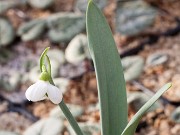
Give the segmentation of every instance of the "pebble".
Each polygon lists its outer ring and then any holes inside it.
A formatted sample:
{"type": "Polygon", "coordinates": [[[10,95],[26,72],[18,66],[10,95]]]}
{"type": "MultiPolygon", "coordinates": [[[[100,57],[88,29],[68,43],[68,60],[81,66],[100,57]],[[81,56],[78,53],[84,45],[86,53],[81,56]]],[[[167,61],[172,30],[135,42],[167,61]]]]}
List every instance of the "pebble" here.
{"type": "Polygon", "coordinates": [[[168,55],[164,53],[156,53],[149,55],[146,61],[147,65],[150,66],[154,66],[162,64],[166,62],[167,62],[168,58],[168,55]]]}
{"type": "Polygon", "coordinates": [[[19,134],[12,132],[8,131],[4,131],[0,130],[0,135],[19,135],[19,134]]]}
{"type": "Polygon", "coordinates": [[[3,19],[5,18],[0,17],[0,47],[9,45],[13,41],[15,37],[15,33],[14,29],[12,25],[9,21],[10,20],[3,19]]]}
{"type": "Polygon", "coordinates": [[[86,35],[80,34],[76,36],[75,36],[68,45],[65,51],[65,56],[67,61],[71,63],[76,65],[81,62],[86,58],[91,58],[90,55],[88,47],[88,44],[86,35]]]}
{"type": "Polygon", "coordinates": [[[44,1],[38,0],[28,0],[28,2],[32,7],[40,9],[44,9],[50,7],[52,4],[53,6],[54,0],[42,0],[44,1]]]}
{"type": "Polygon", "coordinates": [[[64,52],[58,49],[50,49],[47,53],[47,54],[51,61],[52,59],[56,61],[57,61],[57,63],[61,65],[62,64],[65,62],[65,57],[64,52]]]}
{"type": "Polygon", "coordinates": [[[61,119],[58,119],[56,118],[51,117],[49,118],[42,119],[30,126],[23,134],[24,135],[57,135],[61,134],[64,129],[64,125],[62,120],[61,122],[61,119]]]}
{"type": "Polygon", "coordinates": [[[12,91],[16,90],[16,89],[20,83],[21,79],[21,74],[17,71],[13,70],[9,70],[9,72],[7,73],[2,73],[4,72],[0,73],[0,86],[6,91],[12,91]]]}
{"type": "Polygon", "coordinates": [[[64,93],[67,91],[67,88],[70,82],[70,80],[65,78],[54,78],[53,80],[56,86],[64,93]]]}
{"type": "Polygon", "coordinates": [[[180,107],[177,107],[172,113],[170,117],[171,119],[172,120],[177,123],[180,123],[180,107]]]}
{"type": "Polygon", "coordinates": [[[148,5],[146,2],[142,1],[130,1],[123,3],[124,2],[119,2],[118,6],[117,4],[116,20],[116,31],[123,35],[128,36],[133,36],[138,34],[148,27],[152,24],[156,16],[157,11],[156,10],[156,9],[148,5]]]}
{"type": "Polygon", "coordinates": [[[121,62],[122,62],[123,70],[124,68],[124,73],[125,81],[130,81],[138,78],[141,74],[143,70],[144,66],[144,59],[142,57],[138,56],[131,56],[123,58],[121,62]]]}

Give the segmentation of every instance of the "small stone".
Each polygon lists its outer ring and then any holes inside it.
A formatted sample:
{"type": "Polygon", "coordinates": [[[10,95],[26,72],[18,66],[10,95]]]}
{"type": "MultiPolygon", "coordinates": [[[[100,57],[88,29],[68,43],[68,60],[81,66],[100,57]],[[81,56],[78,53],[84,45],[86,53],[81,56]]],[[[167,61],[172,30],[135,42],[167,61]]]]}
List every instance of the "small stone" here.
{"type": "MultiPolygon", "coordinates": [[[[68,104],[67,105],[72,114],[75,118],[78,117],[83,114],[84,110],[84,108],[78,105],[68,104]]],[[[52,110],[51,109],[50,116],[50,117],[54,117],[58,118],[65,119],[65,117],[63,113],[58,106],[56,107],[52,110]]]]}
{"type": "Polygon", "coordinates": [[[27,77],[29,78],[25,80],[29,80],[34,83],[37,81],[38,81],[40,75],[40,71],[39,66],[35,66],[35,67],[31,69],[27,77]]]}
{"type": "Polygon", "coordinates": [[[15,37],[15,33],[14,29],[12,25],[9,21],[4,18],[1,18],[0,16],[0,46],[4,46],[9,45],[13,41],[15,37]]]}
{"type": "Polygon", "coordinates": [[[140,0],[141,1],[137,1],[119,2],[119,3],[117,7],[116,20],[116,31],[123,35],[130,36],[136,35],[143,31],[143,30],[151,25],[154,21],[157,13],[156,9],[150,6],[146,3],[144,1],[140,0]]]}
{"type": "Polygon", "coordinates": [[[17,6],[23,3],[23,1],[19,0],[13,1],[15,0],[6,0],[2,1],[2,0],[0,2],[0,15],[2,12],[2,14],[9,9],[17,6]]]}
{"type": "Polygon", "coordinates": [[[150,55],[149,55],[146,62],[148,66],[154,66],[159,65],[165,63],[168,59],[168,55],[167,54],[159,53],[155,53],[150,55]]]}
{"type": "Polygon", "coordinates": [[[42,20],[40,19],[34,19],[36,20],[32,20],[28,22],[26,22],[21,25],[20,26],[18,29],[17,34],[20,36],[26,33],[27,32],[37,24],[42,22],[42,20]]]}
{"type": "Polygon", "coordinates": [[[17,33],[20,37],[21,35],[22,40],[25,41],[30,41],[40,38],[44,31],[46,27],[46,23],[45,20],[39,19],[35,19],[37,20],[33,20],[29,22],[22,24],[18,29],[17,33]]]}
{"type": "Polygon", "coordinates": [[[47,18],[47,22],[49,30],[48,32],[48,36],[51,41],[56,43],[65,42],[69,42],[73,37],[81,32],[85,29],[85,16],[83,14],[73,13],[57,13],[47,18]]]}
{"type": "Polygon", "coordinates": [[[60,62],[57,61],[52,59],[53,60],[49,60],[51,61],[51,66],[52,70],[51,68],[52,73],[51,73],[53,78],[58,76],[59,75],[59,71],[61,64],[60,66],[60,62]]]}
{"type": "Polygon", "coordinates": [[[66,92],[67,88],[68,84],[69,86],[70,80],[69,79],[63,78],[56,78],[54,79],[53,79],[56,86],[64,93],[66,92]]]}
{"type": "Polygon", "coordinates": [[[21,36],[21,39],[24,41],[30,41],[40,38],[43,33],[45,29],[45,23],[40,23],[38,24],[33,27],[28,31],[21,36]]]}
{"type": "Polygon", "coordinates": [[[180,107],[177,107],[172,113],[170,117],[171,119],[172,120],[177,123],[180,123],[180,107]]]}
{"type": "Polygon", "coordinates": [[[4,87],[4,90],[8,91],[12,91],[16,90],[16,89],[20,83],[21,81],[21,74],[17,71],[11,70],[10,69],[8,73],[2,72],[0,75],[0,85],[3,89],[4,87]]]}
{"type": "Polygon", "coordinates": [[[19,134],[12,132],[8,131],[4,131],[0,130],[0,135],[19,135],[19,134]]]}
{"type": "Polygon", "coordinates": [[[52,59],[56,61],[58,61],[56,62],[60,64],[60,65],[64,63],[65,61],[65,59],[64,52],[58,49],[50,49],[47,54],[51,61],[52,59]]]}
{"type": "Polygon", "coordinates": [[[65,51],[65,57],[67,61],[73,64],[77,64],[81,62],[86,58],[91,58],[90,55],[88,48],[87,37],[85,35],[81,34],[80,34],[76,36],[75,36],[68,45],[68,46],[65,51]]]}
{"type": "Polygon", "coordinates": [[[50,118],[42,119],[30,126],[23,134],[24,135],[57,135],[62,134],[62,132],[64,129],[64,125],[62,120],[60,119],[55,118],[51,117],[50,118]]]}
{"type": "Polygon", "coordinates": [[[124,71],[124,76],[126,81],[130,81],[135,79],[138,78],[143,70],[144,66],[144,59],[142,57],[138,56],[131,56],[123,58],[121,62],[122,62],[122,64],[124,71]]]}
{"type": "Polygon", "coordinates": [[[44,1],[40,0],[28,0],[28,2],[32,7],[40,9],[44,9],[49,7],[53,5],[54,1],[55,0],[42,0],[44,1]]]}

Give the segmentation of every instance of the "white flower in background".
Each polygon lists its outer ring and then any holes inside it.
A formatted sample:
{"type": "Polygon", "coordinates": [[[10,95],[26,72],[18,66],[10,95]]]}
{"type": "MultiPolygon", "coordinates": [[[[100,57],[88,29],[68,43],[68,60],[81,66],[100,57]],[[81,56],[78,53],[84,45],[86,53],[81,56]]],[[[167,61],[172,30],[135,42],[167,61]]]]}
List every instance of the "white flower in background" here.
{"type": "Polygon", "coordinates": [[[38,81],[34,84],[30,86],[27,90],[25,94],[27,99],[30,101],[37,102],[35,101],[40,101],[45,99],[48,98],[55,104],[59,104],[62,100],[62,91],[48,82],[49,81],[40,80],[38,81]]]}

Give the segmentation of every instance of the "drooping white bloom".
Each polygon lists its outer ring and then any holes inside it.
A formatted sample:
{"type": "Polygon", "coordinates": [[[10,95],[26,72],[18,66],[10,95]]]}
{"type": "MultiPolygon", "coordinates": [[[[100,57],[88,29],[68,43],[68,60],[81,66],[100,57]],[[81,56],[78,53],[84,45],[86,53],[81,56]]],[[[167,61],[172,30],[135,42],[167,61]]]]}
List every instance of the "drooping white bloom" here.
{"type": "Polygon", "coordinates": [[[34,102],[46,99],[47,97],[55,104],[59,104],[62,100],[62,91],[48,82],[49,81],[38,80],[40,81],[38,81],[34,84],[30,86],[27,90],[25,94],[27,99],[30,101],[33,101],[34,102]]]}

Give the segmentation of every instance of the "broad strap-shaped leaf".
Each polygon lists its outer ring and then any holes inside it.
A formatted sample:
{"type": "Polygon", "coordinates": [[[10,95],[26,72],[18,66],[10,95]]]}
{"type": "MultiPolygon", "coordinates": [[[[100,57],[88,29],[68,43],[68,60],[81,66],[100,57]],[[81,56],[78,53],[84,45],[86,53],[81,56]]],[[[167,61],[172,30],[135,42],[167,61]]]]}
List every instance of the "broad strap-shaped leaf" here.
{"type": "Polygon", "coordinates": [[[162,94],[170,88],[172,84],[170,83],[169,83],[165,85],[149,100],[145,105],[143,105],[139,111],[135,114],[126,127],[121,135],[133,135],[137,127],[140,120],[145,113],[158,99],[162,94]]]}
{"type": "Polygon", "coordinates": [[[98,83],[98,89],[100,104],[101,113],[102,135],[120,135],[126,126],[127,124],[127,103],[125,83],[122,66],[120,60],[116,46],[109,26],[101,12],[95,4],[91,1],[90,1],[88,6],[86,20],[87,26],[88,42],[90,51],[94,64],[96,72],[96,75],[98,83]]]}

